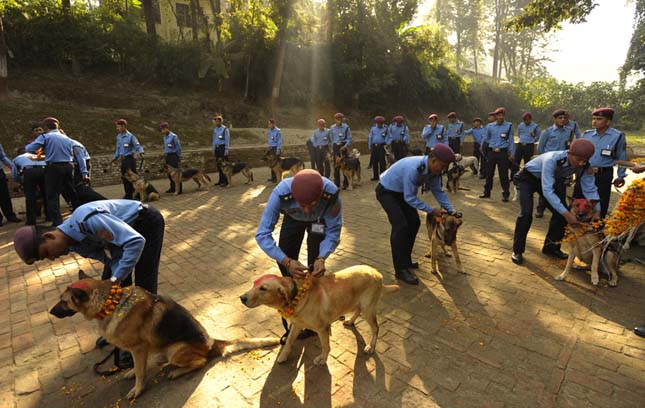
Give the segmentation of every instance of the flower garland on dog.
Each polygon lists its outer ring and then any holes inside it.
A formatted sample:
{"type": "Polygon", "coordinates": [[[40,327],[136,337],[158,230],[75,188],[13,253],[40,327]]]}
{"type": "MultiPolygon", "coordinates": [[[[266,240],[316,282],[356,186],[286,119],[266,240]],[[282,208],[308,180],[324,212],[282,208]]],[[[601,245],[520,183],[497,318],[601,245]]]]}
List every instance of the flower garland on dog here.
{"type": "Polygon", "coordinates": [[[605,220],[605,232],[607,236],[619,237],[629,232],[634,228],[636,228],[645,221],[645,179],[634,180],[621,196],[617,205],[610,218],[605,220]]]}
{"type": "Polygon", "coordinates": [[[293,315],[295,311],[296,306],[298,305],[300,301],[309,290],[312,284],[312,274],[307,272],[305,280],[302,284],[298,289],[298,291],[296,295],[289,305],[284,309],[279,311],[283,318],[287,319],[293,315]]]}
{"type": "Polygon", "coordinates": [[[101,310],[96,314],[96,319],[101,320],[108,316],[112,315],[120,301],[122,296],[123,290],[119,285],[112,285],[108,296],[101,310]]]}

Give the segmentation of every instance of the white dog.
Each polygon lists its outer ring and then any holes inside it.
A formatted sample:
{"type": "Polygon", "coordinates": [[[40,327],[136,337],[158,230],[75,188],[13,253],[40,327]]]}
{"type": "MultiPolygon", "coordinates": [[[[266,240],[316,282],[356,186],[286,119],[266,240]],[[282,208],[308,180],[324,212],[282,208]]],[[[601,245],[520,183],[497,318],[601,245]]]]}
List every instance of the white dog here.
{"type": "Polygon", "coordinates": [[[479,162],[476,156],[463,156],[457,153],[456,157],[456,161],[465,168],[470,168],[470,169],[473,174],[473,175],[477,175],[479,166],[479,162]]]}

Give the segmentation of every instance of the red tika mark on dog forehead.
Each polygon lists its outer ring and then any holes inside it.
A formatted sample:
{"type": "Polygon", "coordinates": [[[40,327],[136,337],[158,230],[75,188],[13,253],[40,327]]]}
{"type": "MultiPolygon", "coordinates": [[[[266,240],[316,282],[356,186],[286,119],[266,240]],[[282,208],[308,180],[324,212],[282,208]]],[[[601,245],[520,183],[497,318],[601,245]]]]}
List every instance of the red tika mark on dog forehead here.
{"type": "Polygon", "coordinates": [[[253,286],[254,288],[261,285],[265,281],[278,278],[278,276],[277,275],[267,274],[268,275],[264,275],[254,281],[253,286]]]}
{"type": "Polygon", "coordinates": [[[589,200],[582,198],[578,198],[573,201],[572,206],[574,208],[585,208],[590,209],[592,208],[592,204],[589,200]]]}
{"type": "Polygon", "coordinates": [[[87,283],[82,281],[78,281],[68,286],[68,288],[73,289],[86,289],[88,288],[88,284],[87,283]]]}

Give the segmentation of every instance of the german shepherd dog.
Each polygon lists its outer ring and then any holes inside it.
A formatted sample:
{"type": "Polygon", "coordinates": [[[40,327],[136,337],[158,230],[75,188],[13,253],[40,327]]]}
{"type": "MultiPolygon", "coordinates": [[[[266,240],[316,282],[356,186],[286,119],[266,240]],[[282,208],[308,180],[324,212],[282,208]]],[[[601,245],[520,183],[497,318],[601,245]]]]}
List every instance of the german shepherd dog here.
{"type": "Polygon", "coordinates": [[[142,177],[128,168],[125,174],[125,178],[133,184],[135,191],[133,195],[133,198],[142,202],[155,201],[160,199],[160,195],[154,186],[142,177]]]}
{"type": "Polygon", "coordinates": [[[455,193],[459,190],[460,178],[465,172],[465,168],[460,164],[453,162],[452,167],[450,167],[446,173],[447,179],[446,186],[449,192],[455,193]]]}
{"type": "Polygon", "coordinates": [[[395,156],[394,155],[391,150],[391,148],[389,145],[385,144],[384,146],[384,150],[386,159],[386,167],[388,168],[393,164],[396,162],[395,156]]]}
{"type": "Polygon", "coordinates": [[[348,183],[348,190],[353,190],[354,183],[354,179],[356,179],[356,184],[360,186],[361,180],[361,168],[359,159],[360,153],[357,149],[353,149],[350,155],[348,148],[344,147],[340,151],[340,155],[336,157],[336,164],[341,170],[343,174],[347,179],[348,183]]]}
{"type": "Polygon", "coordinates": [[[173,379],[190,372],[204,367],[209,359],[228,355],[238,351],[275,345],[279,344],[279,338],[246,338],[229,341],[212,339],[202,325],[183,307],[170,298],[154,295],[139,287],[133,286],[122,288],[120,296],[112,294],[117,290],[109,280],[95,280],[79,270],[79,280],[67,287],[60,297],[60,301],[49,312],[58,318],[66,318],[80,312],[87,320],[97,320],[100,334],[114,346],[131,352],[134,360],[134,368],[126,373],[124,378],[136,378],[135,384],[126,397],[132,399],[137,397],[144,391],[148,358],[149,354],[159,354],[160,365],[176,367],[168,373],[168,378],[173,379]],[[105,312],[114,306],[110,312],[105,312]]]}
{"type": "Polygon", "coordinates": [[[244,184],[250,184],[253,180],[253,174],[251,166],[247,163],[243,162],[230,162],[220,156],[217,160],[218,164],[226,176],[228,181],[227,189],[228,188],[232,187],[232,183],[233,175],[241,173],[247,178],[247,182],[244,184]]]}
{"type": "Polygon", "coordinates": [[[270,169],[276,174],[277,182],[282,181],[285,176],[285,173],[289,174],[293,176],[306,167],[303,161],[294,157],[281,157],[275,153],[272,149],[269,149],[262,158],[263,161],[266,161],[270,169]]]}
{"type": "Polygon", "coordinates": [[[564,271],[554,279],[559,280],[564,280],[571,270],[575,257],[591,266],[591,283],[598,286],[599,280],[599,271],[602,270],[610,277],[608,282],[610,286],[616,286],[618,282],[619,258],[618,254],[614,249],[607,245],[603,245],[604,235],[601,231],[594,230],[589,224],[592,220],[594,203],[589,200],[580,198],[573,200],[571,206],[571,210],[575,214],[577,219],[581,224],[568,226],[569,230],[578,237],[573,241],[569,243],[570,247],[569,256],[564,271]]]}
{"type": "Polygon", "coordinates": [[[168,175],[174,180],[177,187],[176,190],[175,195],[178,195],[180,191],[179,187],[180,183],[185,182],[191,179],[197,184],[197,190],[201,190],[201,186],[205,186],[208,191],[209,189],[209,184],[211,181],[211,179],[205,171],[206,170],[200,169],[190,168],[181,170],[166,164],[166,170],[168,175]]]}
{"type": "Polygon", "coordinates": [[[446,257],[452,256],[446,251],[446,246],[450,246],[452,250],[452,255],[454,255],[455,265],[457,269],[460,273],[466,273],[460,260],[457,244],[457,232],[463,221],[462,214],[458,212],[452,214],[442,209],[441,217],[435,218],[432,214],[427,214],[426,219],[426,225],[429,239],[431,243],[430,251],[425,256],[432,259],[431,264],[432,273],[437,273],[443,280],[443,276],[438,268],[438,247],[440,245],[446,257]]]}

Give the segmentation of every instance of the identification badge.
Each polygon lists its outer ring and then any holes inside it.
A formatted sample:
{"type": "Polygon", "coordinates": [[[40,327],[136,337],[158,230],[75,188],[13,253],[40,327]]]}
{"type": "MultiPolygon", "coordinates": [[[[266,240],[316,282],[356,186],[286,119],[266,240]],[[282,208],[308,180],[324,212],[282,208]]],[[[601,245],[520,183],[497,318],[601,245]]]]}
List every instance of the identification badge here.
{"type": "Polygon", "coordinates": [[[311,233],[314,234],[324,235],[325,233],[325,225],[321,223],[312,223],[311,226],[311,233]]]}
{"type": "Polygon", "coordinates": [[[505,133],[501,133],[500,135],[501,139],[508,139],[508,135],[505,133]]]}
{"type": "Polygon", "coordinates": [[[386,135],[385,131],[384,133],[383,131],[381,134],[382,137],[385,137],[386,135]]]}
{"type": "Polygon", "coordinates": [[[124,145],[124,148],[128,148],[130,145],[128,143],[124,143],[123,147],[124,145]]]}
{"type": "Polygon", "coordinates": [[[602,149],[601,151],[601,155],[606,157],[610,157],[612,155],[612,151],[608,149],[602,149]]]}
{"type": "Polygon", "coordinates": [[[219,135],[218,137],[220,140],[225,138],[224,137],[223,135],[219,135]]]}
{"type": "Polygon", "coordinates": [[[323,138],[324,141],[328,141],[328,137],[326,136],[324,137],[323,138]]]}
{"type": "Polygon", "coordinates": [[[405,135],[405,131],[401,131],[400,135],[401,133],[401,135],[405,135]]]}
{"type": "Polygon", "coordinates": [[[441,135],[437,135],[437,139],[440,140],[444,139],[443,138],[443,135],[439,134],[441,135]]]}
{"type": "Polygon", "coordinates": [[[168,144],[167,146],[171,148],[173,147],[173,144],[168,144]]]}

